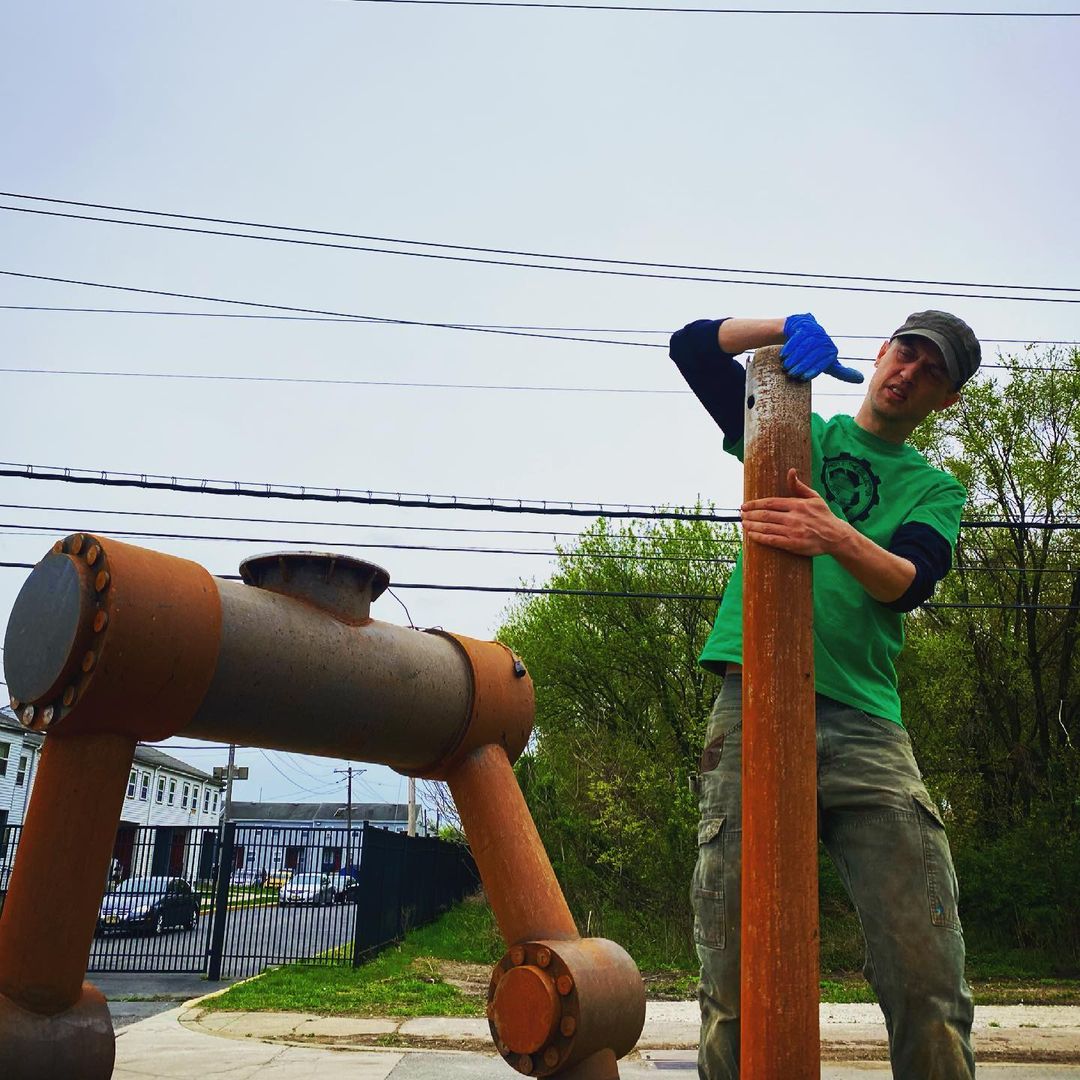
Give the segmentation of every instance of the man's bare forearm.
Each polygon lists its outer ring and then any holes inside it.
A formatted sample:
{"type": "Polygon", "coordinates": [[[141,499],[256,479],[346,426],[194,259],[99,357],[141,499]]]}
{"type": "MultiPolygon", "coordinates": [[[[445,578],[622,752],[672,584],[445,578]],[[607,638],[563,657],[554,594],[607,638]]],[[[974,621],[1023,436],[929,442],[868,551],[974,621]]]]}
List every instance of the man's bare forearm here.
{"type": "Polygon", "coordinates": [[[732,356],[746,351],[772,345],[779,345],[785,342],[784,328],[785,317],[773,319],[728,318],[721,323],[718,333],[718,342],[721,349],[732,356]]]}
{"type": "Polygon", "coordinates": [[[912,562],[881,547],[848,524],[842,538],[832,548],[830,553],[851,576],[855,578],[867,593],[876,600],[883,603],[891,603],[904,595],[916,577],[916,567],[912,562]]]}

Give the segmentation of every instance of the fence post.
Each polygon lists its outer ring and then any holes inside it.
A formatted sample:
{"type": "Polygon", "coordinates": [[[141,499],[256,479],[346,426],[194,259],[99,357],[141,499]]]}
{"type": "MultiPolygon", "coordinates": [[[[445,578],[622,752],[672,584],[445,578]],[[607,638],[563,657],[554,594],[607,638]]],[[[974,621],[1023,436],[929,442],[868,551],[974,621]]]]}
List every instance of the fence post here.
{"type": "Polygon", "coordinates": [[[219,981],[221,977],[222,960],[226,927],[228,915],[228,892],[234,855],[236,826],[236,822],[225,822],[223,825],[214,892],[214,910],[207,970],[207,981],[219,981]]]}

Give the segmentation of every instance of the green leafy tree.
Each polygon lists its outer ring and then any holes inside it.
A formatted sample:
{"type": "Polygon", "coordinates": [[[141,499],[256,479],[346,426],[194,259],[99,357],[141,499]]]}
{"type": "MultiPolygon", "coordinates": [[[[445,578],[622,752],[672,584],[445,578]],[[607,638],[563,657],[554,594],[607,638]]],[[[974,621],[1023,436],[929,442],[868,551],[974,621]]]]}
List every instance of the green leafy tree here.
{"type": "Polygon", "coordinates": [[[954,473],[969,490],[968,520],[988,527],[965,527],[957,547],[954,571],[937,591],[936,602],[961,606],[924,610],[908,620],[908,645],[900,665],[906,720],[929,783],[952,819],[967,909],[1016,944],[1067,945],[1080,954],[1080,673],[1077,662],[1080,609],[1080,535],[1065,526],[1080,514],[1080,349],[1004,358],[1005,378],[968,385],[959,403],[920,430],[921,449],[936,463],[954,473]]]}
{"type": "Polygon", "coordinates": [[[561,550],[557,568],[546,584],[553,589],[616,595],[549,595],[525,598],[511,609],[498,637],[526,658],[537,692],[535,739],[518,766],[519,777],[558,874],[578,917],[594,932],[626,919],[649,931],[659,953],[687,955],[689,928],[688,882],[695,851],[696,804],[687,779],[696,769],[716,681],[696,664],[737,549],[737,533],[732,528],[699,521],[636,522],[616,529],[601,519],[583,533],[572,548],[561,550]]]}

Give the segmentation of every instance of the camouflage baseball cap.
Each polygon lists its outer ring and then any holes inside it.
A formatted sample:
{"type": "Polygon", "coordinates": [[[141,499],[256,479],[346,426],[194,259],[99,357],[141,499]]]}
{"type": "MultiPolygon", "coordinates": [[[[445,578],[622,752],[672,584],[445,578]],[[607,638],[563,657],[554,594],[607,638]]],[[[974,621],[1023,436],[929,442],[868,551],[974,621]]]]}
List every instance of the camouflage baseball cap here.
{"type": "Polygon", "coordinates": [[[920,336],[934,343],[941,351],[951,378],[958,388],[978,371],[981,360],[981,349],[978,341],[968,324],[955,315],[940,310],[929,310],[911,314],[903,325],[894,332],[890,340],[905,335],[920,336]]]}

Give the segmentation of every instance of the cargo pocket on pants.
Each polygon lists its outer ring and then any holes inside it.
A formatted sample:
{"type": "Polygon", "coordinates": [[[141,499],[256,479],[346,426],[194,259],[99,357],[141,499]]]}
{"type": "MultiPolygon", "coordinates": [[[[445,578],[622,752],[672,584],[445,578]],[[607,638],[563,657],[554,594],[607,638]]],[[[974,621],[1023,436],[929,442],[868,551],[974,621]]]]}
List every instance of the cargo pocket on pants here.
{"type": "Polygon", "coordinates": [[[958,912],[958,887],[944,825],[936,808],[926,794],[916,791],[912,796],[919,820],[931,920],[934,925],[961,931],[961,925],[958,912]]]}
{"type": "Polygon", "coordinates": [[[725,817],[703,819],[700,823],[698,831],[698,854],[692,881],[691,898],[694,917],[694,938],[697,943],[713,948],[725,948],[724,852],[723,854],[725,817]]]}

